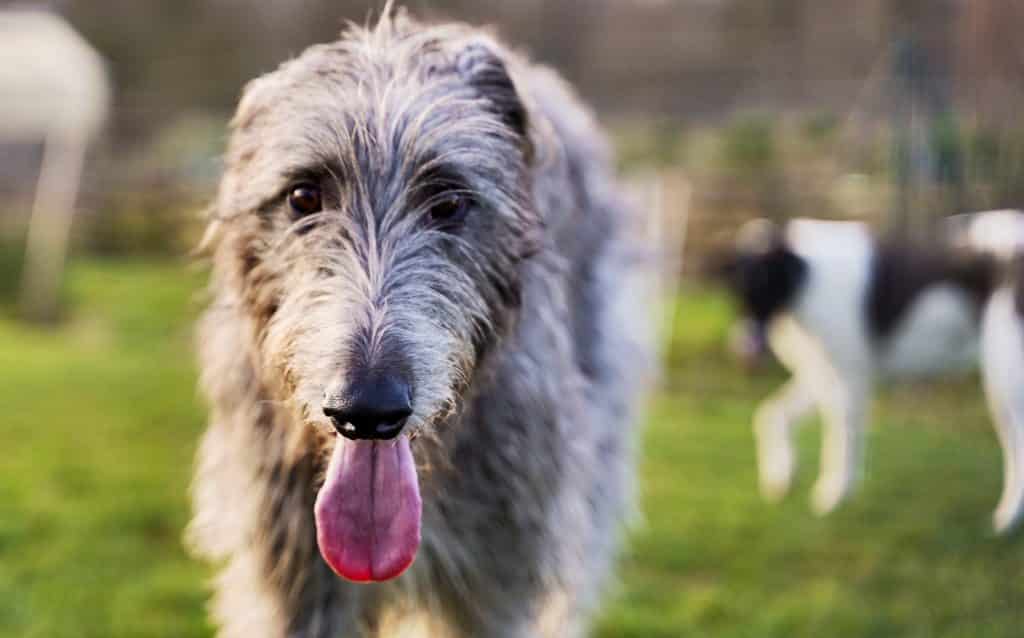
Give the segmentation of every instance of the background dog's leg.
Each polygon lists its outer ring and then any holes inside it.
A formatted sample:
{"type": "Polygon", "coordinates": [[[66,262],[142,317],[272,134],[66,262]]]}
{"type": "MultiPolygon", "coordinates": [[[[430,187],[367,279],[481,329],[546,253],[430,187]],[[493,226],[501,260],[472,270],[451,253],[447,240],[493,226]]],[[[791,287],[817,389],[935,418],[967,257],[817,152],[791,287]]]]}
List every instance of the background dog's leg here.
{"type": "Polygon", "coordinates": [[[812,505],[816,513],[823,515],[833,511],[848,495],[858,480],[862,460],[864,431],[870,382],[869,374],[863,373],[858,375],[851,374],[844,377],[837,374],[830,383],[820,379],[818,391],[824,425],[822,443],[821,472],[813,491],[812,505]]]}
{"type": "Polygon", "coordinates": [[[1007,288],[996,292],[986,309],[982,330],[982,372],[986,393],[996,430],[1003,450],[1004,466],[1004,485],[1002,494],[994,516],[994,525],[997,532],[1002,533],[1014,526],[1021,517],[1024,501],[1024,355],[1024,326],[1015,310],[1012,290],[1007,288]]]}
{"type": "Polygon", "coordinates": [[[373,634],[367,633],[357,613],[358,593],[353,586],[344,583],[327,582],[328,578],[338,581],[333,575],[319,574],[325,587],[319,592],[330,592],[319,595],[302,580],[293,584],[294,588],[307,590],[299,596],[299,606],[290,598],[295,592],[283,592],[284,584],[267,583],[265,558],[257,551],[237,553],[219,574],[212,610],[219,623],[217,638],[362,638],[373,634]],[[347,589],[350,596],[343,598],[334,593],[335,584],[340,589],[347,589]]]}
{"type": "Polygon", "coordinates": [[[754,419],[754,430],[756,439],[760,489],[764,498],[770,502],[778,501],[788,492],[796,466],[796,459],[793,441],[793,426],[808,414],[814,405],[813,396],[808,389],[794,377],[758,407],[754,419]]]}

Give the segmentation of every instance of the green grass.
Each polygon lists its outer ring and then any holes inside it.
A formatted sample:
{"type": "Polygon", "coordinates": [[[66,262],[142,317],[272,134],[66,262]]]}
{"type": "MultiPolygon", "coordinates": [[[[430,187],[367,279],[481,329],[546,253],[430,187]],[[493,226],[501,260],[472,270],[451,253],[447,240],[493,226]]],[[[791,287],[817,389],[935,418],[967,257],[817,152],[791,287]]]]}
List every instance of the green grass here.
{"type": "MultiPolygon", "coordinates": [[[[763,505],[757,497],[752,438],[748,424],[755,402],[783,380],[779,370],[742,374],[723,352],[729,307],[718,295],[695,289],[686,293],[675,317],[668,357],[672,367],[651,409],[645,439],[642,490],[645,516],[632,535],[615,598],[604,612],[596,635],[604,637],[1018,637],[1024,634],[1024,545],[1019,538],[994,539],[987,524],[1000,487],[1000,456],[974,379],[888,392],[876,408],[869,439],[869,468],[864,488],[847,507],[826,520],[813,517],[807,507],[808,488],[816,468],[817,427],[806,427],[801,438],[802,473],[794,495],[780,506],[763,505]]],[[[36,329],[0,317],[0,451],[0,637],[211,636],[204,615],[207,571],[187,558],[179,542],[187,516],[187,490],[193,452],[204,421],[195,394],[189,331],[201,276],[176,263],[76,261],[67,286],[70,319],[58,328],[36,329]]]]}
{"type": "Polygon", "coordinates": [[[203,615],[203,571],[185,557],[179,538],[187,517],[186,492],[194,447],[203,422],[195,397],[187,308],[199,277],[186,277],[179,265],[155,266],[143,263],[75,264],[68,284],[73,319],[59,329],[34,329],[7,319],[0,322],[0,404],[3,408],[0,452],[0,635],[38,637],[105,636],[189,636],[209,634],[203,615]]]}

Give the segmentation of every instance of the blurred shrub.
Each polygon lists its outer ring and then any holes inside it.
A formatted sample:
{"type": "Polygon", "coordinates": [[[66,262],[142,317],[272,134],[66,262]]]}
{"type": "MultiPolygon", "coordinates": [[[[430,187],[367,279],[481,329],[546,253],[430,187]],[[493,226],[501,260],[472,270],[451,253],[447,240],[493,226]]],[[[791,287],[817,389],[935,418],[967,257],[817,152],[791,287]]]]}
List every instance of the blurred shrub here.
{"type": "Polygon", "coordinates": [[[977,208],[1024,207],[1024,128],[998,129],[982,127],[964,128],[962,142],[966,157],[966,178],[969,197],[977,208]]]}
{"type": "Polygon", "coordinates": [[[835,113],[827,112],[816,112],[804,118],[800,126],[800,131],[803,137],[810,142],[820,144],[832,142],[835,138],[840,128],[840,119],[835,113]]]}
{"type": "Polygon", "coordinates": [[[16,299],[20,284],[24,254],[24,243],[12,237],[0,237],[0,307],[7,307],[12,306],[16,299]]]}
{"type": "Polygon", "coordinates": [[[200,210],[211,197],[220,173],[220,157],[223,151],[226,123],[219,117],[185,113],[155,134],[150,142],[135,149],[123,149],[108,161],[108,176],[102,188],[91,196],[88,208],[95,212],[85,215],[75,230],[79,247],[89,252],[104,255],[134,255],[179,256],[187,253],[197,245],[202,229],[200,210]]]}
{"type": "MultiPolygon", "coordinates": [[[[7,318],[25,318],[23,309],[19,308],[19,303],[22,292],[22,277],[24,268],[25,252],[24,232],[0,234],[0,316],[7,318]]],[[[66,306],[66,301],[68,296],[66,287],[63,282],[58,293],[59,299],[57,316],[48,318],[54,322],[64,318],[63,312],[66,306]]]]}
{"type": "Polygon", "coordinates": [[[201,206],[195,196],[171,187],[155,185],[148,189],[119,193],[103,206],[101,210],[84,219],[77,232],[80,247],[90,253],[104,255],[133,255],[178,256],[185,255],[197,245],[202,231],[202,221],[199,212],[201,206]]]}
{"type": "Polygon", "coordinates": [[[934,177],[937,182],[946,184],[963,185],[964,140],[958,118],[952,114],[946,114],[933,121],[931,136],[931,142],[936,164],[934,177]]]}
{"type": "Polygon", "coordinates": [[[725,127],[721,134],[721,145],[718,159],[723,169],[748,178],[757,178],[776,169],[779,157],[775,136],[775,127],[768,117],[756,115],[749,115],[741,117],[725,127]]]}
{"type": "Polygon", "coordinates": [[[987,129],[968,130],[965,134],[973,177],[977,179],[990,178],[998,173],[1001,150],[1000,136],[993,130],[987,129]]]}
{"type": "Polygon", "coordinates": [[[228,127],[225,118],[197,113],[186,113],[158,132],[145,151],[146,165],[150,173],[163,173],[174,179],[179,187],[199,192],[212,192],[219,177],[221,168],[220,158],[224,151],[228,127]]]}
{"type": "Polygon", "coordinates": [[[746,194],[746,205],[755,210],[755,215],[778,219],[789,216],[791,205],[788,199],[788,187],[784,172],[786,164],[779,141],[780,126],[776,120],[760,114],[749,114],[740,117],[724,127],[721,132],[716,160],[717,168],[726,182],[734,182],[728,188],[735,194],[746,194]]]}
{"type": "Polygon", "coordinates": [[[612,127],[612,137],[616,147],[616,158],[621,169],[628,171],[652,167],[661,168],[675,166],[683,161],[683,153],[687,141],[684,125],[675,119],[620,122],[612,127]]]}

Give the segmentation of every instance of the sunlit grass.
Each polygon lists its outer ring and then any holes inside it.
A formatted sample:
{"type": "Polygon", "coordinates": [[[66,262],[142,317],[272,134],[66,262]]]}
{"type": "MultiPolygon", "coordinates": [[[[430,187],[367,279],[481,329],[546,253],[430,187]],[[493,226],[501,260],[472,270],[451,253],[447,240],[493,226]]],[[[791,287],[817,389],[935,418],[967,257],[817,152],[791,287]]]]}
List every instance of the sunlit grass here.
{"type": "Polygon", "coordinates": [[[642,493],[647,522],[636,530],[622,570],[621,596],[609,609],[598,633],[602,638],[704,636],[722,637],[977,636],[1020,636],[1024,625],[1024,545],[1019,538],[993,539],[989,521],[1001,488],[1001,458],[975,379],[897,388],[876,404],[869,436],[868,473],[862,491],[844,508],[829,518],[817,519],[808,510],[809,489],[817,470],[818,427],[813,420],[800,435],[802,469],[793,495],[778,507],[762,504],[757,496],[753,438],[748,425],[756,402],[785,378],[773,367],[756,375],[739,373],[723,350],[730,309],[720,295],[693,288],[682,299],[669,356],[674,363],[665,391],[656,400],[647,426],[642,493]]]}
{"type": "Polygon", "coordinates": [[[186,558],[179,539],[187,516],[186,491],[195,443],[202,421],[196,401],[187,315],[197,276],[188,277],[178,265],[118,264],[75,264],[69,282],[70,320],[60,328],[32,328],[7,320],[0,322],[0,404],[4,410],[0,441],[0,631],[5,636],[184,636],[208,633],[203,616],[202,570],[186,558]]]}
{"type": "MultiPolygon", "coordinates": [[[[817,428],[809,426],[801,436],[803,468],[794,496],[779,506],[763,505],[757,497],[752,438],[747,424],[756,401],[783,379],[779,370],[741,374],[722,350],[730,310],[721,296],[694,288],[683,297],[669,353],[673,368],[652,407],[645,437],[642,491],[645,518],[632,535],[614,600],[604,610],[598,634],[601,638],[736,637],[1017,637],[1024,626],[1024,543],[990,537],[988,521],[998,495],[1001,472],[999,452],[974,380],[895,391],[878,405],[870,437],[868,478],[861,494],[832,518],[812,517],[806,502],[816,463],[817,428]]],[[[201,276],[179,263],[75,262],[68,285],[69,317],[60,327],[37,329],[0,318],[0,585],[0,635],[13,637],[183,637],[212,635],[204,615],[206,570],[189,559],[181,546],[192,457],[204,420],[195,394],[190,329],[201,276]]]]}

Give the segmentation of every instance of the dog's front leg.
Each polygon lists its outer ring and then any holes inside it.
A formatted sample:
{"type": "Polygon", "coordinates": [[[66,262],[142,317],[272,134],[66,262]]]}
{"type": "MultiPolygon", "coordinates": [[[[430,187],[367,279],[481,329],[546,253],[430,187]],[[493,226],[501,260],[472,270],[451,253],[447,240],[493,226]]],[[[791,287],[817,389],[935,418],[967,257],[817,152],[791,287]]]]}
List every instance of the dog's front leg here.
{"type": "Polygon", "coordinates": [[[812,503],[814,511],[820,515],[828,514],[841,504],[858,482],[862,462],[864,431],[871,381],[869,371],[849,369],[842,375],[836,374],[830,379],[820,379],[817,392],[823,419],[824,430],[822,439],[821,472],[813,490],[812,503]]]}
{"type": "Polygon", "coordinates": [[[1007,288],[997,292],[987,306],[983,320],[982,343],[982,371],[986,394],[1003,453],[1004,465],[1004,487],[994,518],[994,528],[999,533],[1006,532],[1018,522],[1024,513],[1024,394],[1020,391],[1024,384],[1024,359],[1020,354],[1024,348],[1024,327],[1015,309],[1012,290],[1007,288]]]}
{"type": "Polygon", "coordinates": [[[360,610],[359,592],[354,590],[355,586],[329,580],[330,576],[314,568],[290,583],[268,578],[265,559],[258,551],[240,551],[232,557],[216,578],[216,591],[211,610],[218,626],[217,638],[365,638],[370,635],[360,610]]]}
{"type": "Polygon", "coordinates": [[[756,439],[760,489],[763,496],[768,502],[775,502],[781,499],[789,490],[796,465],[796,458],[793,441],[793,426],[808,414],[813,405],[813,396],[806,386],[794,377],[758,407],[754,419],[754,431],[756,439]]]}

